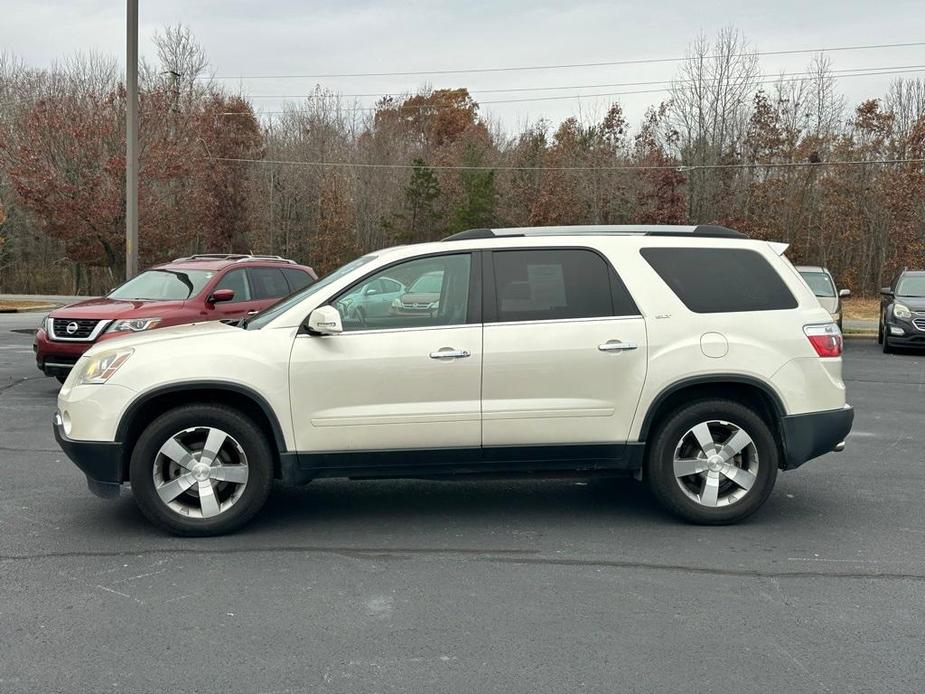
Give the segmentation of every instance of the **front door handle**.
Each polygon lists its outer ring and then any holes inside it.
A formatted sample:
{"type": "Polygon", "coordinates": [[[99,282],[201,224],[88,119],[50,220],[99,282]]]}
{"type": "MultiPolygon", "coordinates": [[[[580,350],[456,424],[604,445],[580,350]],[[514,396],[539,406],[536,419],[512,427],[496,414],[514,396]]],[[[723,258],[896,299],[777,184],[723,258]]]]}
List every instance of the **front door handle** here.
{"type": "Polygon", "coordinates": [[[460,350],[450,347],[445,347],[430,353],[429,356],[432,359],[451,359],[466,358],[471,356],[470,352],[465,350],[460,350]]]}
{"type": "Polygon", "coordinates": [[[630,341],[608,340],[608,341],[598,346],[598,350],[603,352],[622,351],[634,350],[638,347],[636,343],[630,341]]]}
{"type": "Polygon", "coordinates": [[[257,310],[251,310],[246,313],[247,316],[257,315],[256,314],[260,312],[257,310]]]}

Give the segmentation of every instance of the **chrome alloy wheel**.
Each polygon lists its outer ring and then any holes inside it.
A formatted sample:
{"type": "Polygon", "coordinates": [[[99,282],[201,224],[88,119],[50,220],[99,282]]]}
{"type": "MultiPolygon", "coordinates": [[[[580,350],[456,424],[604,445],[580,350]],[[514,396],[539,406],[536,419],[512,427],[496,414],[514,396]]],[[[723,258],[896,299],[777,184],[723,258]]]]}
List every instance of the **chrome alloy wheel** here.
{"type": "Polygon", "coordinates": [[[698,424],[690,429],[682,436],[675,449],[673,463],[673,470],[676,481],[686,496],[701,505],[708,507],[719,507],[728,506],[742,499],[756,482],[759,466],[757,449],[751,437],[744,429],[727,421],[711,420],[698,424]]]}
{"type": "Polygon", "coordinates": [[[162,445],[155,457],[153,468],[155,490],[163,503],[178,514],[192,518],[211,518],[228,510],[240,499],[247,485],[248,475],[247,458],[241,445],[231,436],[222,430],[211,427],[192,427],[174,434],[162,445]]]}

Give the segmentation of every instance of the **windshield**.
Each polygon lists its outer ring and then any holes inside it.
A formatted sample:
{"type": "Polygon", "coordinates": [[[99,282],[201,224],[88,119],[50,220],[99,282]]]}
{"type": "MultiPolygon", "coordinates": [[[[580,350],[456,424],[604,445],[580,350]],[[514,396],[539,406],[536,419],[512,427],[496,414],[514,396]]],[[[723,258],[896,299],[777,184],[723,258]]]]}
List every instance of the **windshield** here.
{"type": "Polygon", "coordinates": [[[409,293],[440,293],[442,285],[443,272],[434,272],[423,275],[410,286],[409,293]]]}
{"type": "Polygon", "coordinates": [[[260,329],[274,319],[316,292],[328,286],[358,268],[375,259],[376,255],[367,255],[356,259],[348,263],[303,289],[287,297],[272,305],[243,324],[246,329],[260,329]]]}
{"type": "Polygon", "coordinates": [[[900,296],[915,297],[925,297],[925,275],[912,275],[903,277],[899,282],[895,293],[900,296]]]}
{"type": "Polygon", "coordinates": [[[835,290],[829,275],[825,273],[816,271],[802,271],[801,274],[814,293],[818,297],[835,297],[835,290]]]}
{"type": "Polygon", "coordinates": [[[180,301],[185,300],[199,293],[214,275],[214,271],[194,270],[179,270],[156,269],[143,272],[115,289],[109,294],[107,298],[122,300],[180,301]]]}

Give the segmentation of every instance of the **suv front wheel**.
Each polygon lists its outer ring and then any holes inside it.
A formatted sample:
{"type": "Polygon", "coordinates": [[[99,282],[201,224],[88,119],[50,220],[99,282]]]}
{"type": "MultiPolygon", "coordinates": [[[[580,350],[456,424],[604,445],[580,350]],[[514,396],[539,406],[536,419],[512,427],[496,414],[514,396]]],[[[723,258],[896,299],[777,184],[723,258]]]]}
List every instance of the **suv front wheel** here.
{"type": "Polygon", "coordinates": [[[215,535],[231,531],[247,522],[265,504],[272,482],[272,453],[264,434],[251,420],[236,410],[218,405],[204,403],[178,407],[159,416],[143,431],[132,452],[130,474],[132,490],[142,511],[151,521],[175,534],[190,536],[215,535]]]}
{"type": "Polygon", "coordinates": [[[750,515],[762,505],[773,489],[778,469],[778,448],[770,427],[754,410],[736,401],[719,399],[697,402],[682,406],[668,415],[657,428],[649,446],[646,464],[646,477],[653,493],[663,506],[676,515],[690,522],[702,524],[726,524],[736,522],[750,515]]]}

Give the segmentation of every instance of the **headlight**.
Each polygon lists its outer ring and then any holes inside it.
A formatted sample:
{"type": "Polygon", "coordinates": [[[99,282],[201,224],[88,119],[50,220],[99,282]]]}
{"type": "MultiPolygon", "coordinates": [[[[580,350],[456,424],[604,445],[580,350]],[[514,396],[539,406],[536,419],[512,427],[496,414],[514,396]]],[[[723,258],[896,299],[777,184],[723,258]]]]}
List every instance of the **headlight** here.
{"type": "Polygon", "coordinates": [[[896,318],[908,320],[911,319],[912,314],[909,308],[899,303],[895,303],[893,307],[893,313],[896,318]]]}
{"type": "Polygon", "coordinates": [[[89,358],[82,368],[74,382],[74,386],[90,384],[104,384],[118,370],[133,353],[134,349],[124,349],[95,355],[89,358]]]}
{"type": "Polygon", "coordinates": [[[154,328],[158,326],[162,320],[161,318],[140,318],[136,319],[131,319],[115,320],[106,332],[139,332],[154,328]]]}
{"type": "Polygon", "coordinates": [[[399,309],[402,307],[402,303],[400,299],[401,298],[396,298],[391,302],[391,307],[394,309],[399,309]]]}
{"type": "Polygon", "coordinates": [[[45,329],[46,333],[50,335],[52,331],[53,325],[53,320],[49,314],[44,317],[38,329],[45,329]]]}

